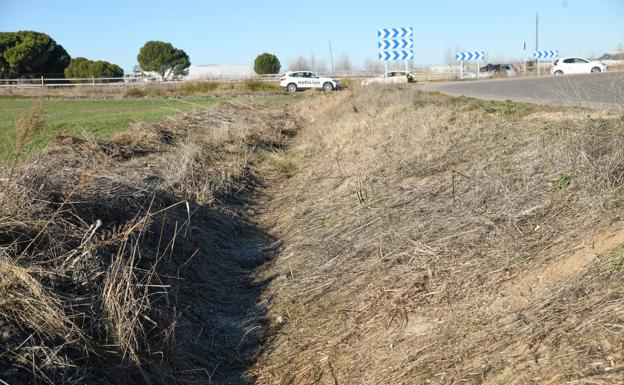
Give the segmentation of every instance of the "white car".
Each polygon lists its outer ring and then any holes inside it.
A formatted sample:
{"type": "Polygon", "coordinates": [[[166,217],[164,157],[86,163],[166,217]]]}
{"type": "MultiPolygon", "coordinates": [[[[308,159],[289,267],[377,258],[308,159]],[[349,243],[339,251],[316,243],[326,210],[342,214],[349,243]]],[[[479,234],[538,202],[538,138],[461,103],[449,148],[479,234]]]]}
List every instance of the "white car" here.
{"type": "Polygon", "coordinates": [[[463,79],[476,79],[477,77],[477,76],[476,72],[468,71],[463,71],[463,74],[461,73],[457,73],[456,78],[458,79],[462,79],[462,75],[463,77],[463,79]]]}
{"type": "Polygon", "coordinates": [[[554,61],[553,66],[551,69],[551,74],[557,75],[587,73],[598,73],[607,71],[607,65],[598,61],[590,61],[586,59],[577,57],[566,57],[554,61]]]}
{"type": "Polygon", "coordinates": [[[416,81],[414,75],[409,72],[405,71],[390,71],[375,78],[365,79],[361,82],[362,86],[366,86],[372,84],[399,84],[412,83],[416,81]]]}
{"type": "Polygon", "coordinates": [[[289,71],[280,78],[280,87],[285,88],[290,92],[295,92],[300,89],[321,89],[325,91],[337,90],[339,87],[338,81],[334,79],[326,77],[322,77],[312,72],[306,71],[289,71]]]}

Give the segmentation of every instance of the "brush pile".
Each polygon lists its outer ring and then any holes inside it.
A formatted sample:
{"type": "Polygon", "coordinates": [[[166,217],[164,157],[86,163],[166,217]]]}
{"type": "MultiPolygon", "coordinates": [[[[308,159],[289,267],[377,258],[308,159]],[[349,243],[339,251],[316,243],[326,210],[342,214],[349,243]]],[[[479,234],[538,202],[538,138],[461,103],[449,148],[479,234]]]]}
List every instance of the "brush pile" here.
{"type": "MultiPolygon", "coordinates": [[[[37,383],[152,384],[206,383],[230,366],[240,364],[240,354],[220,342],[226,337],[214,329],[224,293],[242,285],[237,268],[228,261],[241,234],[254,231],[237,206],[257,183],[251,168],[261,152],[280,146],[295,124],[289,113],[252,103],[223,103],[212,109],[197,111],[156,125],[139,124],[107,141],[88,138],[58,137],[55,144],[28,162],[5,171],[0,200],[0,379],[13,385],[37,383]]],[[[40,113],[34,113],[31,119],[21,120],[17,130],[24,133],[22,143],[40,123],[40,113]]]]}
{"type": "Polygon", "coordinates": [[[374,88],[311,101],[301,113],[309,124],[298,134],[291,156],[309,160],[303,169],[277,189],[263,219],[285,246],[261,277],[276,277],[267,290],[275,334],[253,369],[259,384],[500,384],[621,383],[624,373],[624,250],[619,245],[624,243],[624,119],[616,114],[421,94],[409,89],[374,88]]]}

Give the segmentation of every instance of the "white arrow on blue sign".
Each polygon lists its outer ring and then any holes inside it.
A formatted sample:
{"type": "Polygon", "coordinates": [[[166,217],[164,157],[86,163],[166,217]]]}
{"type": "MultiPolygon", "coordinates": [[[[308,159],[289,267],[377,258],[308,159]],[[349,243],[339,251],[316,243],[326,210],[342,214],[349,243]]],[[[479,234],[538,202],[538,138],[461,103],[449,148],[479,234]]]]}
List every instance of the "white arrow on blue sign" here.
{"type": "Polygon", "coordinates": [[[398,50],[394,51],[379,51],[378,56],[379,60],[386,61],[391,61],[413,59],[414,55],[413,51],[409,50],[398,50]]]}
{"type": "Polygon", "coordinates": [[[456,60],[466,61],[483,59],[485,56],[485,52],[483,51],[465,51],[463,52],[457,52],[456,55],[456,60]]]}
{"type": "Polygon", "coordinates": [[[413,27],[400,27],[398,28],[382,28],[378,30],[378,44],[379,52],[378,54],[379,60],[386,61],[391,61],[413,59],[414,55],[413,48],[414,44],[413,37],[413,27]]]}
{"type": "Polygon", "coordinates": [[[381,50],[386,50],[393,49],[391,50],[413,48],[413,40],[409,39],[398,39],[396,40],[382,40],[378,42],[378,48],[381,50]]]}
{"type": "Polygon", "coordinates": [[[554,58],[559,57],[559,51],[557,50],[546,50],[542,51],[537,51],[533,52],[533,58],[536,59],[550,59],[554,58]]]}
{"type": "Polygon", "coordinates": [[[399,28],[382,28],[378,30],[378,39],[387,39],[408,38],[413,35],[413,28],[411,27],[408,28],[403,27],[399,28]]]}

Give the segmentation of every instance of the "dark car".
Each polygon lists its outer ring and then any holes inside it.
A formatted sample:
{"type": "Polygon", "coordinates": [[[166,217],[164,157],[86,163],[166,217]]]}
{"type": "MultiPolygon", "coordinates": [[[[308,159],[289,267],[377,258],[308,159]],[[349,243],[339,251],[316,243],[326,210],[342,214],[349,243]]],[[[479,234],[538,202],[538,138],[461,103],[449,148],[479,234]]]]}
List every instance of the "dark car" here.
{"type": "Polygon", "coordinates": [[[488,64],[480,68],[480,76],[485,77],[492,77],[496,76],[509,77],[513,77],[517,75],[515,68],[509,64],[488,64]]]}

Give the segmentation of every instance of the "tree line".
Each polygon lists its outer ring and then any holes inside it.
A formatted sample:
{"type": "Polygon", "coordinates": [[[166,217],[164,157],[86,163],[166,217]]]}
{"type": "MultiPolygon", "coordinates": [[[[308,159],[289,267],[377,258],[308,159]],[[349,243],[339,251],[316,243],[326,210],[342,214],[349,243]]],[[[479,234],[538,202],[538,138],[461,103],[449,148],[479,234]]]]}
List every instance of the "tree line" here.
{"type": "MultiPolygon", "coordinates": [[[[115,78],[124,76],[124,70],[118,65],[102,60],[92,60],[82,57],[72,58],[65,48],[45,33],[30,31],[20,31],[16,32],[0,32],[0,77],[5,79],[18,78],[31,78],[45,75],[50,76],[69,78],[79,78],[102,77],[115,78]]],[[[174,47],[171,43],[159,41],[148,41],[143,46],[136,57],[141,71],[157,73],[164,80],[188,74],[188,69],[191,64],[190,59],[184,50],[174,47]]],[[[282,65],[274,54],[264,53],[255,58],[254,69],[258,74],[272,74],[277,73],[282,65]]]]}
{"type": "MultiPolygon", "coordinates": [[[[69,78],[85,78],[98,77],[119,78],[124,75],[123,69],[118,65],[102,60],[92,60],[82,57],[72,58],[66,50],[52,38],[44,33],[32,31],[20,31],[16,32],[0,32],[0,78],[27,78],[45,75],[69,78]]],[[[186,75],[191,64],[190,59],[184,50],[174,47],[171,43],[160,41],[148,41],[141,48],[137,56],[140,71],[157,73],[163,80],[186,75]]],[[[254,61],[254,70],[258,75],[279,73],[282,65],[276,55],[266,52],[257,56],[254,61]]],[[[327,72],[326,62],[315,58],[314,53],[308,58],[300,56],[289,63],[290,70],[312,70],[320,72],[327,72]]],[[[332,71],[349,71],[354,68],[347,54],[343,53],[332,65],[332,71]]],[[[378,72],[382,69],[380,63],[371,59],[364,62],[365,69],[378,72]]]]}
{"type": "MultiPolygon", "coordinates": [[[[45,33],[30,31],[19,31],[17,32],[0,32],[0,77],[5,79],[16,78],[30,78],[44,75],[69,78],[110,77],[121,77],[125,74],[121,66],[102,60],[92,60],[82,57],[72,58],[65,48],[45,33]]],[[[152,71],[158,73],[163,79],[186,74],[191,63],[189,57],[183,50],[175,48],[169,43],[157,41],[149,41],[140,49],[137,59],[142,71],[152,71]]]]}

